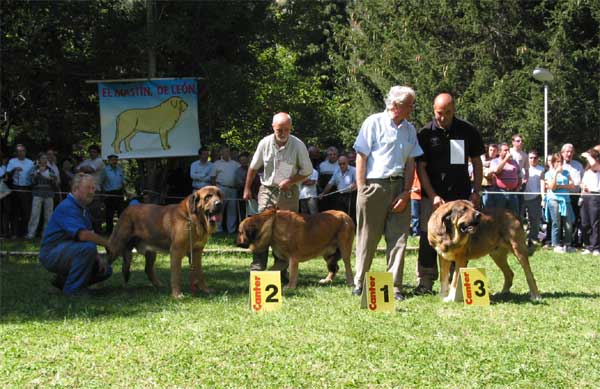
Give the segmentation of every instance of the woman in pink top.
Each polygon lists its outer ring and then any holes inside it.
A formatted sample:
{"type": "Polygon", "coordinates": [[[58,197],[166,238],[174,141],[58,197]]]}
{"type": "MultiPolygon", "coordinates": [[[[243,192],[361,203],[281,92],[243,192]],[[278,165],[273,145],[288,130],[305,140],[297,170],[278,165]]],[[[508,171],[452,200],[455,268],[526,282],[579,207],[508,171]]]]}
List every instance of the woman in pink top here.
{"type": "Polygon", "coordinates": [[[491,194],[487,208],[504,208],[510,210],[515,216],[519,217],[519,203],[517,195],[513,192],[517,191],[521,184],[522,180],[522,176],[520,167],[512,158],[508,144],[504,143],[499,145],[499,156],[490,162],[490,177],[493,183],[492,191],[500,193],[491,194]]]}

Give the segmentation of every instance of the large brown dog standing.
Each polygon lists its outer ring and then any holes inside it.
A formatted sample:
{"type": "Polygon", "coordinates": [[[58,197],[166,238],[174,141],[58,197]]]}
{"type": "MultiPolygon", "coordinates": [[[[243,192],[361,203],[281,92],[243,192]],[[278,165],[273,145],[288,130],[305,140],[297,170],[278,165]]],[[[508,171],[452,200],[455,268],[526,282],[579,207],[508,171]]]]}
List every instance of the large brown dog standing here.
{"type": "Polygon", "coordinates": [[[323,256],[327,264],[329,272],[326,278],[319,281],[323,284],[331,283],[338,269],[337,262],[341,257],[344,261],[347,284],[353,286],[353,277],[350,260],[355,231],[353,220],[346,213],[339,211],[326,211],[315,215],[299,214],[291,211],[274,209],[268,209],[259,214],[247,218],[240,224],[237,240],[237,245],[257,252],[266,251],[270,245],[277,257],[289,259],[289,279],[288,288],[295,288],[297,283],[299,262],[323,256]]]}
{"type": "Polygon", "coordinates": [[[541,298],[529,264],[525,233],[520,222],[511,212],[504,209],[492,209],[481,212],[476,210],[471,202],[460,200],[446,203],[439,207],[431,216],[428,223],[428,239],[431,246],[435,248],[440,258],[440,272],[441,296],[445,297],[448,292],[448,279],[451,263],[455,261],[455,269],[452,281],[452,286],[445,301],[454,301],[460,268],[466,267],[469,259],[476,259],[489,254],[504,274],[504,284],[501,293],[508,293],[511,289],[514,274],[508,265],[507,258],[508,252],[512,252],[516,257],[524,270],[530,291],[531,299],[536,300],[541,298]]]}
{"type": "Polygon", "coordinates": [[[192,260],[190,274],[190,281],[192,292],[196,293],[198,289],[206,293],[209,292],[203,273],[201,260],[203,250],[210,236],[216,229],[216,223],[221,222],[223,207],[223,195],[219,188],[214,186],[208,186],[194,192],[178,204],[162,206],[151,204],[142,204],[129,206],[123,212],[110,238],[110,243],[112,254],[111,262],[119,255],[123,255],[123,274],[126,283],[129,279],[132,255],[131,251],[134,246],[139,253],[146,255],[145,271],[152,284],[157,288],[161,285],[156,275],[154,266],[156,258],[156,251],[165,251],[170,252],[171,292],[173,297],[181,297],[182,271],[182,258],[190,255],[190,238],[192,243],[192,260]]]}

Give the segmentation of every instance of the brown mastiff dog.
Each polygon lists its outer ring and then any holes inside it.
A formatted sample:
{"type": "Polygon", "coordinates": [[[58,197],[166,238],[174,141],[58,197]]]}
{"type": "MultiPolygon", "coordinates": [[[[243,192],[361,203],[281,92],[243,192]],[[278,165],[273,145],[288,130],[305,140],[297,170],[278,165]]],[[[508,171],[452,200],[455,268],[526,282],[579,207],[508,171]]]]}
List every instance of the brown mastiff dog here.
{"type": "Polygon", "coordinates": [[[439,207],[431,216],[428,223],[428,239],[431,246],[435,248],[439,255],[440,271],[441,297],[448,296],[444,301],[453,301],[455,296],[460,268],[466,267],[469,259],[476,259],[489,254],[504,274],[504,284],[501,293],[508,293],[511,289],[514,274],[507,263],[507,255],[510,251],[515,255],[524,270],[530,291],[531,300],[539,300],[541,297],[529,264],[525,233],[520,222],[510,211],[503,209],[492,209],[480,212],[474,208],[472,202],[461,200],[446,203],[439,207]],[[448,293],[449,273],[452,261],[456,263],[449,295],[448,293]]]}
{"type": "Polygon", "coordinates": [[[156,258],[156,251],[166,251],[170,253],[171,291],[173,297],[181,297],[182,269],[182,258],[187,255],[191,259],[190,281],[192,292],[196,293],[198,289],[206,293],[209,292],[202,269],[201,259],[203,250],[210,236],[216,229],[216,224],[222,220],[223,196],[221,190],[214,186],[208,186],[194,192],[178,204],[162,206],[151,204],[142,204],[129,206],[122,213],[110,238],[111,254],[110,263],[119,255],[123,255],[123,275],[126,283],[129,279],[132,255],[131,251],[134,247],[146,257],[145,271],[152,284],[157,288],[161,285],[156,275],[154,266],[156,258]]]}
{"type": "Polygon", "coordinates": [[[259,214],[247,218],[240,224],[236,243],[240,247],[249,248],[254,252],[266,251],[270,245],[277,257],[289,259],[290,269],[288,288],[295,288],[297,283],[299,263],[320,256],[324,257],[329,271],[327,277],[319,281],[322,284],[331,283],[337,272],[338,268],[337,261],[342,258],[345,266],[346,278],[348,285],[353,285],[353,276],[350,260],[355,232],[355,227],[353,221],[346,213],[339,211],[326,211],[315,215],[301,214],[286,210],[268,209],[259,214]]]}

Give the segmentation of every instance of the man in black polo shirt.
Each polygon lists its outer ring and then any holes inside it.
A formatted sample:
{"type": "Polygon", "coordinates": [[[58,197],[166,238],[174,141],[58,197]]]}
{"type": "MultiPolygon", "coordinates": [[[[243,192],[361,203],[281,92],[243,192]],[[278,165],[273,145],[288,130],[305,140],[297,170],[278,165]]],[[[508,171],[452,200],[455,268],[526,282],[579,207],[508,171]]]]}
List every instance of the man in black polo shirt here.
{"type": "Polygon", "coordinates": [[[483,174],[481,156],[485,151],[481,135],[475,127],[469,123],[454,116],[455,108],[453,97],[447,93],[441,93],[434,100],[434,119],[418,132],[418,141],[425,154],[416,158],[418,165],[417,171],[423,190],[423,197],[421,205],[421,227],[417,270],[418,284],[415,294],[431,293],[434,281],[438,278],[437,259],[437,252],[428,244],[427,233],[427,222],[432,212],[444,202],[462,199],[471,200],[478,208],[483,174]],[[468,171],[469,158],[473,166],[474,182],[472,187],[468,171]]]}

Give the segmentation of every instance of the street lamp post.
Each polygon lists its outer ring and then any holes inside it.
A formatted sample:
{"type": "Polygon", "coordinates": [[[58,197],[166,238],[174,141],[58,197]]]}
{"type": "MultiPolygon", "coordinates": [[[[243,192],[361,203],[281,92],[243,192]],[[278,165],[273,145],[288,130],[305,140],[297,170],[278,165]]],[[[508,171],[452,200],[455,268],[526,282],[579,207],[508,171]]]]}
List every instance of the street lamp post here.
{"type": "Polygon", "coordinates": [[[554,77],[550,71],[544,68],[537,67],[533,71],[533,76],[535,79],[544,83],[544,166],[546,165],[548,157],[548,88],[548,82],[552,81],[554,77]]]}

